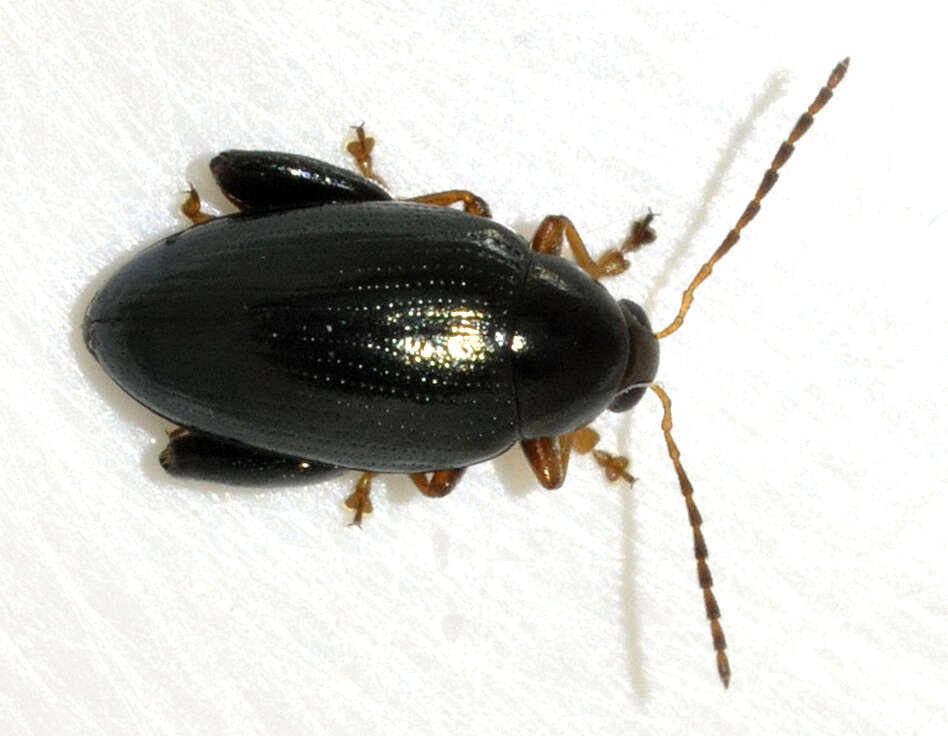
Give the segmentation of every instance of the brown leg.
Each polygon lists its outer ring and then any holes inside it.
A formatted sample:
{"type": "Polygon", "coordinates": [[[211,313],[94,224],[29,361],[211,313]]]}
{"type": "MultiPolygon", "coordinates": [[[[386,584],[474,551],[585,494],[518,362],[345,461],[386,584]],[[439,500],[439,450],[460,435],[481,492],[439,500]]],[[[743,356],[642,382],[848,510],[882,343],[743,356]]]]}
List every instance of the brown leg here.
{"type": "Polygon", "coordinates": [[[489,206],[481,197],[466,190],[451,190],[410,198],[405,201],[442,206],[449,206],[461,202],[465,212],[476,215],[489,218],[491,214],[489,206]]]}
{"type": "MultiPolygon", "coordinates": [[[[420,491],[428,497],[443,497],[452,491],[463,475],[466,468],[435,471],[429,479],[427,474],[423,473],[412,474],[409,476],[420,491]]],[[[373,507],[370,498],[372,478],[378,473],[368,472],[363,472],[357,481],[355,489],[345,501],[345,506],[355,512],[352,525],[361,526],[363,515],[372,513],[373,507]]]]}
{"type": "Polygon", "coordinates": [[[371,154],[375,144],[375,139],[365,134],[364,127],[364,123],[357,126],[353,126],[356,134],[356,139],[347,143],[346,148],[347,152],[353,157],[362,175],[367,178],[375,181],[385,187],[384,181],[374,172],[371,154]]]}
{"type": "Polygon", "coordinates": [[[416,473],[409,476],[419,490],[428,497],[443,497],[452,491],[464,473],[466,468],[435,471],[429,480],[427,473],[416,473]]]}
{"type": "Polygon", "coordinates": [[[545,437],[522,441],[521,446],[537,478],[543,487],[552,490],[561,487],[565,480],[572,443],[572,434],[568,434],[557,437],[545,437]]]}
{"type": "MultiPolygon", "coordinates": [[[[490,208],[483,198],[467,190],[450,190],[406,199],[405,201],[448,207],[462,202],[464,211],[472,214],[489,218],[491,214],[490,208]]],[[[372,153],[375,143],[374,138],[365,134],[364,123],[354,127],[356,139],[346,143],[346,150],[354,159],[362,175],[385,186],[384,181],[374,172],[372,160],[372,153]]]]}
{"type": "Polygon", "coordinates": [[[601,466],[610,482],[622,478],[631,484],[637,480],[627,471],[629,459],[594,448],[599,440],[599,435],[589,427],[583,427],[570,434],[557,437],[548,437],[522,441],[521,445],[540,483],[547,489],[558,489],[565,480],[571,450],[575,449],[580,455],[592,452],[594,460],[601,466]]]}
{"type": "Polygon", "coordinates": [[[623,254],[653,241],[656,236],[650,225],[655,215],[650,212],[645,217],[634,222],[629,236],[620,248],[608,250],[597,262],[591,256],[572,222],[567,217],[560,215],[547,216],[539,225],[532,241],[532,247],[534,251],[560,256],[564,237],[569,245],[575,261],[595,280],[621,273],[627,269],[629,265],[623,254]]]}
{"type": "Polygon", "coordinates": [[[611,483],[621,477],[632,485],[636,480],[627,470],[630,460],[625,457],[612,454],[595,448],[599,441],[600,437],[598,433],[589,427],[584,427],[573,433],[573,448],[580,454],[586,454],[592,452],[594,459],[603,470],[611,483]]]}
{"type": "Polygon", "coordinates": [[[373,507],[370,499],[371,485],[372,477],[377,474],[370,472],[364,472],[357,481],[355,489],[351,495],[344,502],[346,507],[355,512],[351,525],[361,526],[362,519],[363,515],[372,513],[373,507]]]}
{"type": "Polygon", "coordinates": [[[619,248],[614,248],[607,251],[600,257],[597,263],[605,272],[605,276],[614,276],[627,270],[629,264],[624,255],[628,252],[637,250],[644,245],[654,242],[656,235],[650,225],[656,215],[650,211],[645,217],[634,221],[627,238],[619,248]]]}
{"type": "Polygon", "coordinates": [[[199,196],[194,186],[189,184],[189,194],[187,199],[184,203],[181,208],[182,213],[191,220],[193,224],[198,225],[216,218],[212,215],[206,213],[201,210],[201,204],[199,196]]]}

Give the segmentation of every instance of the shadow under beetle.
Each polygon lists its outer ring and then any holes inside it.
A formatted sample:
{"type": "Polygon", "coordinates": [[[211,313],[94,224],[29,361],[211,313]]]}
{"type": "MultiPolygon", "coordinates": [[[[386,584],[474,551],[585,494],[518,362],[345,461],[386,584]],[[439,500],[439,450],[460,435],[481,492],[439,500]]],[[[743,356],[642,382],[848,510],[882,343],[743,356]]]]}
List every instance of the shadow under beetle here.
{"type": "Polygon", "coordinates": [[[592,454],[611,480],[629,480],[628,459],[595,449],[599,436],[586,426],[604,410],[627,411],[651,388],[664,405],[663,432],[687,505],[698,569],[720,677],[727,687],[730,671],[697,508],[673,438],[669,397],[654,381],[659,363],[659,341],[680,327],[698,286],[739,237],[776,181],[780,169],[846,72],[848,59],[840,63],[781,146],[741,217],[683,294],[681,308],[670,325],[656,334],[643,310],[629,300],[614,300],[598,281],[628,268],[624,253],[654,240],[651,213],[634,224],[627,242],[594,261],[568,218],[554,215],[543,219],[531,243],[492,220],[486,202],[470,192],[458,190],[394,201],[372,169],[372,141],[359,126],[348,148],[363,176],[311,158],[275,152],[226,151],[210,163],[215,180],[240,213],[214,218],[202,212],[194,188],[182,209],[195,225],[150,246],[117,272],[89,304],[83,326],[85,343],[106,372],[133,398],[178,426],[159,459],[169,473],[239,484],[311,482],[350,468],[363,471],[347,503],[358,524],[370,508],[371,479],[375,473],[407,473],[424,495],[444,496],[454,488],[467,466],[492,458],[519,441],[541,485],[552,490],[563,484],[571,449],[592,454]],[[565,239],[576,263],[559,257],[565,239]]]}

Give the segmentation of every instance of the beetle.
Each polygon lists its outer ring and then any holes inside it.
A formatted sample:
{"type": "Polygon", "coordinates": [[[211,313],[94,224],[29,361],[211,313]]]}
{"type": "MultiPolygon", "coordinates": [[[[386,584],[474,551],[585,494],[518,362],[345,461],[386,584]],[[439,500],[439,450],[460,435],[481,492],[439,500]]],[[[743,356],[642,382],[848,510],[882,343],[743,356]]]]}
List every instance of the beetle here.
{"type": "Polygon", "coordinates": [[[320,480],[349,468],[363,471],[346,503],[358,524],[371,509],[371,478],[377,473],[407,473],[426,496],[443,496],[452,490],[467,467],[494,457],[519,441],[540,483],[551,490],[563,484],[571,450],[592,454],[610,478],[631,480],[627,459],[595,448],[599,436],[586,426],[605,410],[628,411],[651,389],[663,403],[663,432],[690,515],[698,572],[722,683],[729,685],[730,669],[697,508],[672,435],[670,400],[656,379],[660,340],[679,328],[699,286],[755,216],[794,148],[847,71],[848,59],[840,62],[779,149],[744,213],[684,292],[679,313],[665,329],[654,332],[644,311],[630,300],[614,299],[599,281],[629,267],[624,254],[653,240],[652,213],[634,223],[628,241],[593,260],[568,217],[545,217],[530,242],[491,219],[485,200],[463,189],[394,201],[371,166],[373,141],[359,125],[349,148],[360,175],[305,156],[263,151],[224,151],[209,162],[215,180],[239,213],[215,218],[203,212],[193,186],[182,210],[194,225],[147,248],[114,274],[89,304],[83,323],[84,342],[105,371],[135,400],[177,425],[159,459],[169,473],[231,483],[259,485],[320,480]],[[575,262],[559,257],[565,240],[575,262]]]}

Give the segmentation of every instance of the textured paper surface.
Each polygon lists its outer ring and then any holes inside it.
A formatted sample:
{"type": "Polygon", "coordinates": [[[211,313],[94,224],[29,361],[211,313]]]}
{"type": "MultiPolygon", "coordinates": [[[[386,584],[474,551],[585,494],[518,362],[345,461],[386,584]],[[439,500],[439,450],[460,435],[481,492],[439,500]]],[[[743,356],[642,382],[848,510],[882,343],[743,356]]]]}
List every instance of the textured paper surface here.
{"type": "Polygon", "coordinates": [[[849,16],[831,4],[777,9],[747,4],[605,3],[279,3],[0,3],[0,205],[3,462],[0,471],[0,720],[4,734],[545,734],[930,733],[946,719],[945,467],[946,325],[943,69],[939,22],[904,3],[895,17],[849,16]],[[546,213],[568,213],[595,252],[620,243],[630,221],[652,207],[659,240],[633,256],[630,272],[608,283],[612,293],[639,301],[660,325],[672,318],[681,290],[742,210],[779,143],[842,55],[853,55],[850,76],[800,145],[758,218],[701,291],[683,330],[664,344],[660,377],[675,403],[676,436],[701,507],[734,675],[730,692],[718,684],[697,585],[685,512],[659,430],[660,408],[650,396],[630,415],[602,417],[604,444],[633,456],[635,488],[608,487],[586,459],[574,458],[567,484],[555,493],[539,490],[518,450],[470,472],[446,500],[424,500],[403,477],[383,481],[364,530],[348,528],[341,508],[351,477],[317,487],[261,492],[171,480],[156,463],[167,427],[113,387],[81,345],[80,316],[98,285],[139,247],[185,225],[176,208],[189,179],[218,207],[205,164],[214,151],[230,147],[300,151],[343,165],[346,127],[364,120],[377,139],[377,167],[400,196],[466,186],[489,200],[496,218],[528,236],[546,213]]]}

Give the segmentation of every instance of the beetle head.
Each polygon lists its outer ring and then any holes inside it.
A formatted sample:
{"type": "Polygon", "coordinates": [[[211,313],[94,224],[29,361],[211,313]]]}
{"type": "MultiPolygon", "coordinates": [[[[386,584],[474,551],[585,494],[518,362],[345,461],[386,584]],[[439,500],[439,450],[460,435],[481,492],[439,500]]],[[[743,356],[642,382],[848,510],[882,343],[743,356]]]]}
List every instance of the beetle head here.
{"type": "Polygon", "coordinates": [[[608,408],[614,412],[621,412],[632,408],[643,396],[647,387],[655,378],[659,362],[659,343],[642,308],[630,300],[620,299],[619,303],[629,332],[629,355],[626,369],[619,391],[608,408]]]}

